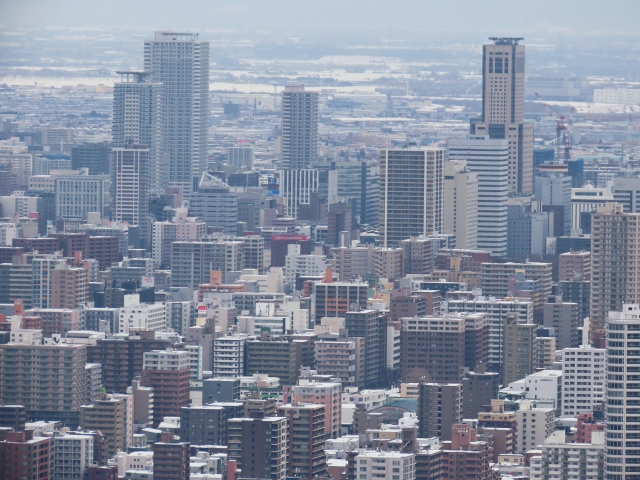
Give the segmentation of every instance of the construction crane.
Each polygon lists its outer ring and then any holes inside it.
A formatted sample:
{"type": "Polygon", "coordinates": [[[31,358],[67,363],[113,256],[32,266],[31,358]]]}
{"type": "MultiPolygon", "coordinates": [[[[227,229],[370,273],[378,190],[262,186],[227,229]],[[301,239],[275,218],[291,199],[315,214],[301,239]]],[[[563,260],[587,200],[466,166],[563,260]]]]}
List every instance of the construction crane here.
{"type": "Polygon", "coordinates": [[[553,118],[556,123],[556,162],[560,162],[562,158],[567,163],[571,157],[570,155],[571,145],[570,131],[573,124],[573,113],[575,112],[575,108],[571,107],[569,116],[568,118],[563,115],[556,114],[551,110],[550,106],[541,99],[540,95],[536,91],[535,95],[545,108],[548,114],[553,118]]]}

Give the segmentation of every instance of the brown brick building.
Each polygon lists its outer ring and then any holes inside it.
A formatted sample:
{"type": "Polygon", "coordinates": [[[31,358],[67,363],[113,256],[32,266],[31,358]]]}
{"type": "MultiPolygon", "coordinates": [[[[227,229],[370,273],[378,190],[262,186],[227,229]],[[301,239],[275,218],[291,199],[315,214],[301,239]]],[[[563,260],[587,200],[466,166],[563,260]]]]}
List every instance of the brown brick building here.
{"type": "Polygon", "coordinates": [[[142,386],[154,388],[154,409],[153,422],[157,426],[165,416],[180,416],[181,408],[189,405],[190,378],[189,361],[189,355],[188,351],[158,350],[144,353],[144,361],[141,382],[142,386]]]}
{"type": "Polygon", "coordinates": [[[51,477],[51,438],[35,437],[32,430],[17,432],[7,432],[5,441],[0,442],[0,477],[3,480],[49,480],[51,477]]]}
{"type": "Polygon", "coordinates": [[[100,363],[102,367],[102,385],[108,393],[126,393],[127,387],[131,385],[134,377],[142,375],[144,353],[154,350],[165,349],[171,344],[168,340],[155,340],[155,332],[139,332],[137,335],[133,335],[124,339],[106,339],[98,340],[95,346],[91,345],[87,347],[87,363],[100,363]]]}

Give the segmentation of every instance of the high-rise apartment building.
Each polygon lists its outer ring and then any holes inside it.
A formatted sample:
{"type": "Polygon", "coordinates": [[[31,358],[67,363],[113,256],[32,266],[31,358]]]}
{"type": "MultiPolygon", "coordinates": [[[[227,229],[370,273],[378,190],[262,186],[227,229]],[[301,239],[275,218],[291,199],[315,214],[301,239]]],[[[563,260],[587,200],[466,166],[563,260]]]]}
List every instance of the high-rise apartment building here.
{"type": "Polygon", "coordinates": [[[565,281],[590,281],[591,277],[591,256],[590,251],[580,251],[574,252],[572,251],[563,253],[558,256],[558,278],[560,282],[565,281]]]}
{"type": "Polygon", "coordinates": [[[465,138],[454,138],[449,141],[449,160],[464,160],[469,171],[477,174],[478,184],[477,249],[491,252],[492,256],[507,256],[507,250],[509,173],[510,143],[503,139],[495,139],[482,135],[470,135],[465,138]]]}
{"type": "Polygon", "coordinates": [[[444,162],[443,209],[443,228],[442,233],[456,235],[456,248],[476,250],[477,246],[478,222],[478,173],[467,170],[466,161],[456,160],[444,162]]]}
{"type": "Polygon", "coordinates": [[[278,407],[277,415],[288,419],[288,426],[287,430],[288,442],[287,468],[289,477],[293,476],[310,479],[321,476],[326,473],[325,432],[324,424],[325,418],[324,406],[309,404],[297,405],[288,404],[278,407]]]}
{"type": "Polygon", "coordinates": [[[106,452],[109,457],[113,457],[117,453],[121,451],[126,451],[127,445],[131,444],[131,439],[127,439],[127,424],[125,420],[127,411],[127,401],[122,398],[115,398],[101,393],[97,401],[91,405],[85,405],[81,406],[80,427],[86,430],[97,430],[103,433],[106,443],[106,452]]]}
{"type": "Polygon", "coordinates": [[[493,43],[483,45],[483,105],[481,118],[471,124],[471,134],[488,135],[493,139],[502,139],[508,141],[509,153],[509,191],[514,193],[533,194],[533,124],[524,121],[525,46],[518,43],[523,38],[491,38],[493,43]]]}
{"type": "Polygon", "coordinates": [[[35,436],[33,430],[17,431],[6,432],[6,439],[0,443],[0,465],[2,465],[2,480],[42,480],[51,478],[52,470],[51,460],[52,454],[51,444],[52,438],[35,436]]]}
{"type": "Polygon", "coordinates": [[[623,207],[619,204],[607,204],[592,215],[591,252],[591,262],[592,266],[591,281],[590,332],[594,333],[602,331],[608,312],[621,310],[623,303],[640,303],[640,290],[639,245],[634,239],[640,238],[640,214],[628,213],[623,213],[623,207]]]}
{"type": "Polygon", "coordinates": [[[386,313],[375,310],[363,310],[361,311],[350,311],[345,313],[345,327],[350,337],[364,338],[365,348],[364,369],[364,384],[365,388],[374,388],[383,385],[386,374],[387,340],[387,317],[386,313]]]}
{"type": "Polygon", "coordinates": [[[61,266],[66,264],[66,260],[56,255],[48,255],[46,256],[38,256],[33,258],[31,264],[33,271],[32,276],[33,284],[31,304],[32,308],[51,308],[52,275],[53,271],[57,266],[61,266]]]}
{"type": "Polygon", "coordinates": [[[240,239],[217,238],[205,241],[177,241],[172,244],[171,253],[171,282],[173,287],[186,287],[197,289],[198,285],[210,283],[210,271],[233,272],[241,271],[244,267],[244,242],[240,239]]]}
{"type": "Polygon", "coordinates": [[[229,419],[243,417],[244,405],[241,403],[229,402],[227,403],[214,403],[201,406],[183,407],[180,413],[180,439],[194,445],[225,445],[227,441],[227,423],[229,419]]]}
{"type": "Polygon", "coordinates": [[[555,410],[552,408],[546,408],[536,407],[532,401],[524,401],[516,413],[518,428],[518,435],[516,441],[516,453],[524,454],[528,451],[535,448],[544,442],[555,430],[555,410]]]}
{"type": "Polygon", "coordinates": [[[442,233],[443,229],[443,167],[446,150],[439,147],[427,147],[425,148],[383,149],[380,153],[380,214],[379,218],[381,243],[385,247],[397,246],[400,241],[415,236],[442,233]]]}
{"type": "Polygon", "coordinates": [[[445,304],[445,312],[451,313],[460,312],[486,312],[489,317],[489,329],[488,352],[487,370],[494,372],[501,372],[504,349],[504,334],[503,323],[504,319],[509,312],[515,312],[523,323],[533,323],[533,303],[528,300],[485,297],[479,297],[474,299],[470,299],[448,300],[445,304]]]}
{"type": "Polygon", "coordinates": [[[342,387],[340,383],[318,383],[304,379],[300,379],[299,384],[292,387],[291,403],[295,405],[305,403],[312,404],[323,405],[325,414],[324,427],[326,438],[336,438],[340,437],[342,405],[341,391],[342,387]]]}
{"type": "Polygon", "coordinates": [[[228,460],[235,460],[238,468],[242,470],[242,476],[249,478],[268,478],[274,480],[284,480],[287,474],[288,446],[288,421],[286,417],[266,417],[262,418],[236,418],[228,420],[228,460]]]}
{"type": "Polygon", "coordinates": [[[498,392],[501,381],[500,375],[496,372],[487,372],[484,365],[479,365],[476,369],[465,374],[462,382],[463,388],[463,419],[476,419],[479,412],[484,411],[485,406],[491,405],[491,400],[497,397],[498,392]]]}
{"type": "Polygon", "coordinates": [[[606,350],[594,348],[590,346],[582,346],[578,348],[567,348],[562,351],[562,387],[561,413],[563,417],[575,417],[582,413],[591,412],[603,402],[606,382],[606,350]]]}
{"type": "Polygon", "coordinates": [[[189,364],[189,352],[168,350],[164,351],[157,350],[144,353],[144,361],[141,380],[143,386],[154,388],[154,425],[158,425],[165,416],[179,416],[181,408],[189,404],[190,373],[189,364]]]}
{"type": "Polygon", "coordinates": [[[399,480],[414,480],[416,478],[416,456],[412,453],[406,453],[391,451],[372,451],[363,449],[356,453],[354,460],[357,473],[356,478],[368,479],[381,478],[387,478],[399,480]]]}
{"type": "Polygon", "coordinates": [[[154,443],[152,447],[153,455],[153,478],[160,480],[189,480],[190,476],[190,452],[189,443],[185,442],[178,442],[173,440],[173,434],[163,433],[161,436],[161,441],[154,443]]]}
{"type": "Polygon", "coordinates": [[[85,345],[67,344],[53,346],[37,345],[7,344],[0,347],[0,405],[24,405],[29,419],[43,419],[59,421],[73,428],[79,424],[80,410],[86,399],[86,375],[85,368],[87,356],[85,345]]]}
{"type": "Polygon", "coordinates": [[[564,430],[557,430],[542,443],[538,448],[541,450],[541,455],[532,456],[530,463],[530,480],[545,480],[553,478],[581,478],[585,479],[622,478],[618,476],[603,476],[606,438],[602,432],[595,432],[591,441],[587,443],[568,441],[564,430]]]}
{"type": "Polygon", "coordinates": [[[305,90],[304,85],[287,85],[282,94],[282,138],[281,143],[283,169],[303,169],[308,168],[317,160],[318,124],[318,93],[305,90]]]}
{"type": "Polygon", "coordinates": [[[81,480],[85,478],[90,466],[94,464],[93,453],[93,436],[89,435],[77,435],[67,434],[54,436],[51,443],[52,457],[51,465],[53,472],[53,479],[56,480],[60,479],[81,480]]]}
{"type": "Polygon", "coordinates": [[[88,288],[87,269],[80,267],[72,267],[68,265],[58,265],[51,273],[52,282],[51,293],[51,307],[55,309],[80,309],[85,306],[88,300],[88,288]]]}
{"type": "Polygon", "coordinates": [[[148,172],[148,185],[149,193],[154,194],[162,193],[167,184],[168,178],[168,159],[163,155],[162,132],[162,98],[164,86],[160,83],[152,81],[152,76],[150,72],[120,71],[120,82],[114,83],[113,108],[112,145],[116,148],[124,148],[129,144],[143,145],[149,149],[148,172]]]}
{"type": "MultiPolygon", "coordinates": [[[[640,305],[624,302],[618,310],[610,311],[606,320],[607,350],[606,358],[607,364],[607,379],[605,396],[606,404],[606,416],[605,477],[609,480],[635,480],[640,477],[640,451],[638,447],[640,423],[637,413],[640,403],[640,384],[636,382],[637,374],[635,365],[640,364],[640,351],[636,349],[640,326],[640,305]]],[[[601,267],[594,265],[594,273],[601,267]]]]}
{"type": "Polygon", "coordinates": [[[537,324],[531,324],[519,323],[517,313],[508,313],[504,319],[504,352],[502,365],[503,385],[507,385],[514,381],[519,380],[532,373],[534,368],[534,346],[536,335],[537,324]]]}
{"type": "Polygon", "coordinates": [[[451,440],[453,425],[462,422],[462,384],[454,384],[422,383],[419,387],[419,394],[417,414],[419,421],[419,437],[423,438],[438,437],[442,440],[451,440]]]}
{"type": "Polygon", "coordinates": [[[351,309],[351,305],[355,303],[361,309],[366,309],[367,305],[368,284],[364,283],[359,283],[322,281],[314,283],[314,291],[316,298],[316,308],[315,321],[318,325],[322,317],[343,317],[351,309]]]}
{"type": "Polygon", "coordinates": [[[134,378],[141,375],[144,364],[143,359],[144,353],[155,350],[167,348],[171,343],[167,340],[155,340],[155,332],[138,332],[136,336],[101,339],[97,340],[96,344],[87,347],[87,358],[89,363],[98,363],[102,365],[102,384],[108,393],[126,393],[134,378]]]}
{"type": "Polygon", "coordinates": [[[209,42],[200,41],[197,33],[162,31],[156,31],[153,40],[144,41],[144,71],[150,73],[152,82],[163,84],[163,91],[161,102],[161,119],[164,150],[169,156],[168,180],[170,185],[182,187],[185,194],[189,194],[195,181],[207,167],[207,135],[209,115],[209,42]]]}
{"type": "Polygon", "coordinates": [[[145,247],[148,234],[149,169],[150,151],[147,146],[130,143],[121,148],[114,148],[111,169],[111,216],[112,220],[138,226],[141,245],[145,247]]]}
{"type": "Polygon", "coordinates": [[[426,316],[421,318],[415,317],[401,318],[401,367],[403,382],[435,382],[439,383],[458,382],[462,379],[464,368],[465,332],[465,322],[463,317],[452,317],[426,316]]]}

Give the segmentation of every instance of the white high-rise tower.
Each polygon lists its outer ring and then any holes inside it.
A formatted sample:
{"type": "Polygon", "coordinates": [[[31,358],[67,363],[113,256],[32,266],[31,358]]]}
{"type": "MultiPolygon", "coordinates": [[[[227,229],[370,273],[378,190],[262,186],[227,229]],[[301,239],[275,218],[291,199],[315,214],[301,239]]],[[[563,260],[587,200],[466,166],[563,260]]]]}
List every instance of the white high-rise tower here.
{"type": "Polygon", "coordinates": [[[112,137],[112,144],[114,148],[124,148],[127,143],[145,145],[149,150],[149,179],[148,184],[150,193],[162,193],[168,182],[168,156],[163,156],[162,133],[162,118],[161,103],[163,84],[151,81],[151,75],[145,72],[125,71],[120,71],[121,81],[114,84],[114,99],[112,137]]]}
{"type": "Polygon", "coordinates": [[[490,251],[493,256],[507,256],[507,250],[508,208],[507,204],[509,191],[508,181],[509,169],[509,141],[499,139],[491,139],[487,136],[469,135],[466,139],[454,138],[449,141],[449,160],[465,160],[468,170],[477,174],[478,181],[477,248],[481,250],[490,251]]]}
{"type": "Polygon", "coordinates": [[[640,476],[640,418],[638,414],[640,407],[640,383],[638,383],[638,370],[640,363],[640,350],[638,350],[638,339],[640,335],[640,305],[624,303],[620,311],[610,311],[606,323],[607,345],[606,355],[607,363],[607,377],[605,403],[606,437],[605,458],[605,478],[609,480],[637,480],[640,476]]]}
{"type": "Polygon", "coordinates": [[[168,181],[170,185],[183,187],[185,194],[189,195],[200,175],[207,167],[207,138],[209,107],[209,42],[199,41],[197,33],[157,31],[154,39],[145,41],[144,48],[144,71],[150,73],[153,82],[163,83],[162,110],[162,130],[164,150],[169,154],[169,164],[168,181]]]}

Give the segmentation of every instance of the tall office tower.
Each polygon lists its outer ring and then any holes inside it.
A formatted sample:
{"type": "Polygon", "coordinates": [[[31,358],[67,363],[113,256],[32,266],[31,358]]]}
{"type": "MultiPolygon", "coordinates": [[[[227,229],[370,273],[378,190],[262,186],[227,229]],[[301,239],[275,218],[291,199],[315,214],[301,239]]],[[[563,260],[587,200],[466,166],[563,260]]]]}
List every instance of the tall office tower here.
{"type": "Polygon", "coordinates": [[[227,423],[229,419],[243,417],[244,407],[243,403],[237,402],[232,402],[222,403],[218,402],[201,406],[183,407],[180,414],[180,439],[195,445],[225,445],[227,441],[227,423]]]}
{"type": "Polygon", "coordinates": [[[417,413],[419,422],[419,438],[425,438],[438,437],[442,440],[451,440],[452,432],[452,425],[462,422],[462,384],[457,384],[421,383],[419,386],[419,393],[417,413]]]}
{"type": "Polygon", "coordinates": [[[0,348],[0,405],[24,405],[29,419],[45,419],[59,421],[73,428],[79,424],[80,410],[86,399],[86,345],[63,344],[54,346],[13,344],[5,344],[0,348]]]}
{"type": "Polygon", "coordinates": [[[478,174],[467,169],[466,161],[455,160],[444,162],[443,233],[456,235],[456,248],[476,250],[477,246],[478,206],[478,174]]]}
{"type": "Polygon", "coordinates": [[[148,180],[149,194],[162,194],[167,185],[168,179],[168,159],[163,155],[162,132],[162,114],[161,105],[163,89],[163,84],[151,81],[152,75],[148,72],[140,72],[128,71],[119,73],[122,79],[114,85],[112,140],[114,148],[124,148],[129,144],[143,145],[149,149],[148,180]]]}
{"type": "Polygon", "coordinates": [[[163,83],[161,107],[162,141],[166,152],[169,156],[169,170],[168,180],[170,185],[182,187],[184,193],[188,195],[192,191],[194,183],[207,166],[207,139],[209,108],[209,42],[199,41],[197,33],[189,33],[165,31],[156,31],[154,39],[145,41],[144,46],[144,71],[150,73],[152,82],[163,83]]]}
{"type": "Polygon", "coordinates": [[[318,124],[318,93],[305,90],[304,85],[295,85],[285,86],[282,96],[282,163],[283,169],[303,169],[308,168],[317,160],[318,124]]]}
{"type": "Polygon", "coordinates": [[[279,407],[277,415],[288,419],[288,441],[287,476],[305,478],[310,479],[323,476],[326,472],[325,433],[324,425],[325,417],[325,406],[309,404],[299,405],[286,404],[279,407]]]}
{"type": "Polygon", "coordinates": [[[237,230],[238,214],[238,204],[237,193],[231,192],[231,188],[221,180],[205,172],[203,172],[199,182],[197,191],[192,192],[189,211],[190,216],[195,217],[202,217],[207,226],[211,226],[222,227],[226,235],[235,235],[237,230]]]}
{"type": "Polygon", "coordinates": [[[227,147],[227,164],[238,167],[248,167],[250,170],[253,166],[254,162],[254,152],[252,147],[248,146],[238,146],[234,147],[227,147]]]}
{"type": "Polygon", "coordinates": [[[338,170],[332,170],[307,168],[286,169],[280,172],[280,195],[286,198],[287,214],[295,219],[308,219],[318,220],[326,218],[326,211],[329,205],[337,203],[338,199],[338,170]]]}
{"type": "Polygon", "coordinates": [[[640,305],[623,302],[618,309],[610,311],[606,320],[607,344],[607,378],[605,398],[606,402],[606,418],[605,477],[609,480],[637,480],[640,476],[640,452],[637,447],[638,435],[635,430],[639,428],[640,422],[637,415],[640,393],[640,386],[637,382],[637,367],[631,367],[640,363],[640,352],[636,349],[638,334],[640,330],[640,305]]]}
{"type": "Polygon", "coordinates": [[[139,226],[139,234],[142,248],[147,244],[148,228],[149,174],[149,148],[143,145],[127,144],[124,148],[113,148],[113,155],[111,169],[111,220],[139,226]]]}
{"type": "Polygon", "coordinates": [[[397,246],[400,241],[415,236],[443,233],[443,165],[446,152],[444,148],[436,147],[427,148],[383,149],[380,153],[380,212],[379,219],[381,240],[384,247],[397,246]]]}
{"type": "Polygon", "coordinates": [[[189,404],[190,371],[189,366],[189,351],[174,351],[170,350],[160,351],[144,352],[144,361],[141,380],[143,386],[154,388],[154,425],[158,425],[162,421],[164,416],[179,416],[181,408],[189,404]]]}
{"type": "Polygon", "coordinates": [[[640,214],[628,213],[623,213],[623,207],[619,204],[607,204],[592,215],[591,256],[592,269],[591,278],[590,328],[592,334],[603,329],[608,311],[619,311],[624,303],[640,303],[640,274],[638,245],[633,239],[640,238],[640,214]]]}
{"type": "Polygon", "coordinates": [[[111,149],[108,142],[93,142],[76,145],[72,148],[71,159],[72,170],[79,170],[86,167],[91,175],[109,174],[109,157],[111,149]]]}
{"type": "Polygon", "coordinates": [[[86,305],[88,300],[88,288],[87,269],[80,267],[72,267],[68,265],[64,265],[55,267],[52,273],[51,308],[58,309],[80,309],[86,305]]]}
{"type": "Polygon", "coordinates": [[[449,141],[449,160],[466,160],[468,170],[477,174],[478,178],[478,202],[477,245],[478,249],[491,252],[492,256],[507,256],[508,209],[509,179],[509,141],[492,139],[487,136],[470,135],[464,139],[454,138],[449,141]]]}
{"type": "Polygon", "coordinates": [[[533,124],[524,120],[525,46],[519,44],[520,38],[490,38],[495,43],[483,45],[483,106],[480,121],[471,122],[471,133],[477,135],[488,135],[493,139],[502,139],[508,141],[509,164],[508,173],[509,193],[533,194],[533,124]]]}
{"type": "Polygon", "coordinates": [[[34,436],[34,430],[26,430],[24,431],[12,431],[6,432],[6,438],[0,444],[0,464],[3,470],[1,474],[3,480],[39,480],[50,479],[53,472],[52,461],[51,437],[34,436]]]}
{"type": "Polygon", "coordinates": [[[544,176],[539,176],[535,178],[535,197],[541,202],[543,211],[554,211],[554,221],[549,220],[550,228],[549,236],[555,237],[564,236],[569,236],[571,232],[572,215],[571,214],[571,199],[572,177],[549,173],[544,176]],[[550,207],[558,207],[560,208],[554,209],[550,207]]]}
{"type": "Polygon", "coordinates": [[[345,321],[344,325],[348,332],[349,337],[365,338],[365,356],[364,363],[365,367],[364,378],[364,384],[365,388],[374,388],[384,386],[386,375],[387,337],[387,317],[386,313],[375,310],[364,310],[360,311],[350,311],[345,313],[345,321]]]}
{"type": "Polygon", "coordinates": [[[533,324],[519,323],[517,313],[508,313],[504,319],[504,351],[502,365],[502,384],[507,385],[511,382],[519,380],[532,373],[534,369],[534,347],[537,325],[533,324]]]}
{"type": "Polygon", "coordinates": [[[52,282],[52,273],[57,266],[66,264],[66,260],[56,255],[49,255],[42,257],[34,257],[31,262],[32,268],[32,274],[33,284],[31,304],[32,308],[52,308],[51,300],[52,282]]]}
{"type": "Polygon", "coordinates": [[[288,421],[286,417],[273,417],[259,418],[236,418],[228,420],[228,459],[236,461],[238,468],[242,470],[242,478],[259,478],[277,480],[285,480],[287,473],[288,433],[288,421]]]}

